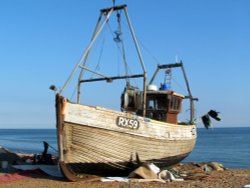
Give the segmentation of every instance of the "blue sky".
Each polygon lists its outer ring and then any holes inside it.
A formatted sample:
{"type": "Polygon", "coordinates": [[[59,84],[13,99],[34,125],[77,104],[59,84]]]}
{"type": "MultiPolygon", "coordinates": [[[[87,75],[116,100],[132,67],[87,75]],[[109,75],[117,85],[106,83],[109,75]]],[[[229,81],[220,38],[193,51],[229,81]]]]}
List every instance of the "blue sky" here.
{"type": "MultiPolygon", "coordinates": [[[[141,49],[150,78],[158,62],[163,63],[174,63],[176,57],[183,60],[193,93],[200,101],[196,104],[198,117],[212,109],[220,110],[223,121],[214,123],[214,127],[250,126],[250,103],[248,99],[250,95],[250,23],[250,0],[212,0],[208,1],[196,0],[135,0],[117,0],[117,4],[127,4],[130,17],[139,41],[145,47],[141,49]],[[157,58],[157,62],[148,54],[146,48],[157,58]]],[[[88,44],[98,17],[100,8],[112,6],[112,0],[71,1],[47,0],[40,1],[26,0],[21,1],[15,0],[1,0],[0,5],[0,73],[1,77],[0,108],[0,128],[55,128],[54,93],[48,89],[51,83],[61,87],[84,51],[88,44]]],[[[83,103],[97,105],[102,105],[112,108],[119,109],[120,95],[124,82],[116,82],[113,86],[102,83],[84,86],[83,90],[88,91],[83,98],[83,103]]],[[[102,62],[114,62],[121,58],[114,47],[108,26],[98,40],[90,59],[95,67],[100,55],[100,49],[105,42],[105,49],[102,56],[102,62]]],[[[133,48],[128,41],[126,44],[129,50],[128,61],[136,64],[138,59],[134,58],[133,48]]],[[[106,65],[101,64],[101,68],[106,69],[108,73],[115,73],[120,67],[115,63],[115,65],[106,65]]],[[[73,82],[66,93],[70,98],[75,87],[73,82]]],[[[111,19],[110,24],[113,32],[118,28],[111,19]]],[[[137,71],[138,67],[132,65],[133,70],[137,71]]],[[[125,39],[129,40],[129,36],[124,36],[125,39]]]]}

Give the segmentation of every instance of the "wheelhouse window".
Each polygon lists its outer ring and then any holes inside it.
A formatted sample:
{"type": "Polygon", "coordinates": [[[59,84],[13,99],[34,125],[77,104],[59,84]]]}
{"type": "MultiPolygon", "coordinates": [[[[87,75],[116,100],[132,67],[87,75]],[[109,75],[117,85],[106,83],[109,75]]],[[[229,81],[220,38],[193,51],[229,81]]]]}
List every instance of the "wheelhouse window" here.
{"type": "Polygon", "coordinates": [[[157,103],[155,99],[149,99],[148,102],[148,109],[150,110],[157,109],[157,103]]]}
{"type": "Polygon", "coordinates": [[[181,109],[181,99],[179,97],[173,96],[172,96],[170,100],[169,106],[169,110],[174,111],[180,111],[181,109]]]}
{"type": "Polygon", "coordinates": [[[168,105],[167,104],[167,98],[165,97],[161,97],[163,96],[159,97],[149,98],[147,104],[147,109],[150,110],[154,109],[155,110],[166,110],[168,105]]]}

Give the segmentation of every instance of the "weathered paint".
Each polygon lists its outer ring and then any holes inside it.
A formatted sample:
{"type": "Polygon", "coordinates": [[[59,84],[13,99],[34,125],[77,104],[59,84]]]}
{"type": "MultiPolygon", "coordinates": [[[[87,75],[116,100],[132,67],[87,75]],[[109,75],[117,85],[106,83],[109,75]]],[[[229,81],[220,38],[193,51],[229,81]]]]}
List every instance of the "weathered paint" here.
{"type": "MultiPolygon", "coordinates": [[[[80,176],[81,173],[86,173],[89,169],[90,164],[96,167],[100,164],[104,164],[114,170],[124,170],[128,169],[129,164],[150,161],[156,162],[163,166],[178,162],[191,152],[196,142],[196,126],[191,126],[171,124],[152,120],[134,115],[130,113],[120,112],[99,107],[87,106],[66,102],[65,98],[58,96],[57,103],[57,117],[58,139],[60,158],[60,163],[65,165],[61,168],[68,179],[75,181],[71,173],[76,174],[73,176],[80,176]],[[122,127],[117,125],[117,117],[124,117],[130,120],[134,120],[139,122],[139,129],[131,129],[122,127]],[[77,164],[87,164],[88,168],[81,169],[80,166],[84,167],[85,165],[75,165],[77,164]]],[[[102,165],[100,165],[99,171],[102,171],[102,165]]]]}

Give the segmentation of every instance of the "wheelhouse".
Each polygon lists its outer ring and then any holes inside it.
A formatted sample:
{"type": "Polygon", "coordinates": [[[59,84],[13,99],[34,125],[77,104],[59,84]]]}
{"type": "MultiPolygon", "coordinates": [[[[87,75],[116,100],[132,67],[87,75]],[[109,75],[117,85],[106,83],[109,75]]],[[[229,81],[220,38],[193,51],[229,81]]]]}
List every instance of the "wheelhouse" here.
{"type": "Polygon", "coordinates": [[[147,91],[146,113],[146,117],[156,120],[170,123],[175,124],[177,124],[178,119],[178,115],[182,110],[182,101],[185,97],[179,94],[178,94],[173,91],[169,90],[165,91],[147,91]]]}

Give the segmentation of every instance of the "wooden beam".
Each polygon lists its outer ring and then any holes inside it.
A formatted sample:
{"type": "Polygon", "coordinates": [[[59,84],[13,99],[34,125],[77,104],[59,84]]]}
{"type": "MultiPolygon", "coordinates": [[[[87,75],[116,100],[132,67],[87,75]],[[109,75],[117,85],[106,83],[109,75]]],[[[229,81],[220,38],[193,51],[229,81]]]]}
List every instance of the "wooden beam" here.
{"type": "Polygon", "coordinates": [[[182,67],[184,65],[181,63],[176,63],[172,64],[168,64],[158,65],[158,68],[161,69],[174,68],[178,67],[182,67]]]}
{"type": "Polygon", "coordinates": [[[127,6],[125,3],[124,5],[116,6],[102,9],[100,11],[103,13],[109,12],[112,8],[113,10],[114,11],[123,9],[127,6]]]}
{"type": "Polygon", "coordinates": [[[105,78],[96,78],[92,79],[80,80],[80,83],[89,82],[99,81],[103,81],[112,82],[114,80],[120,79],[135,78],[144,77],[144,74],[139,74],[137,75],[120,76],[117,76],[105,78]]]}

